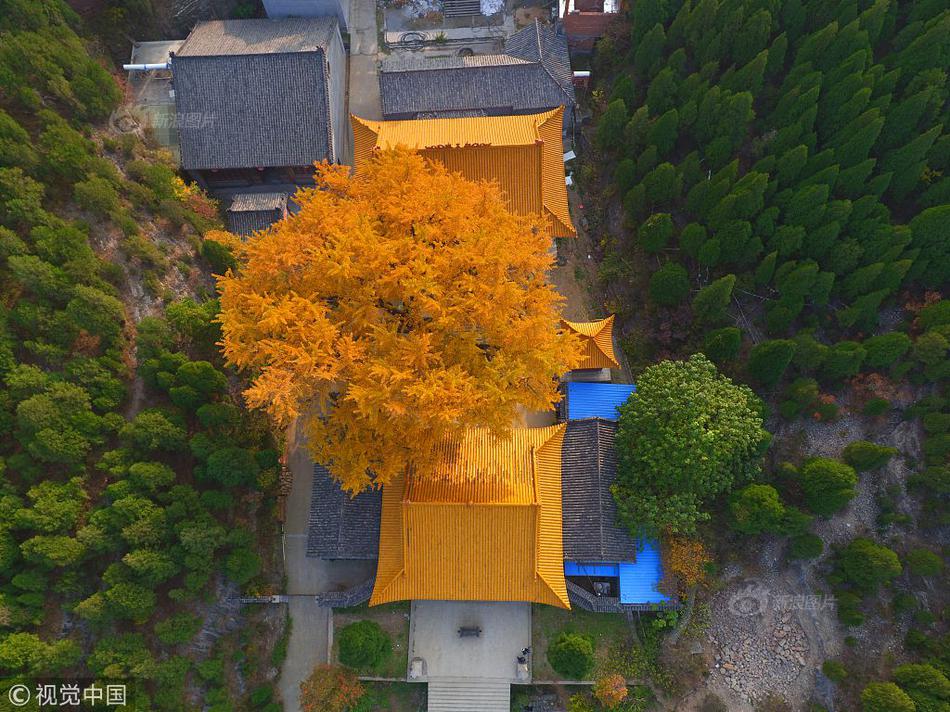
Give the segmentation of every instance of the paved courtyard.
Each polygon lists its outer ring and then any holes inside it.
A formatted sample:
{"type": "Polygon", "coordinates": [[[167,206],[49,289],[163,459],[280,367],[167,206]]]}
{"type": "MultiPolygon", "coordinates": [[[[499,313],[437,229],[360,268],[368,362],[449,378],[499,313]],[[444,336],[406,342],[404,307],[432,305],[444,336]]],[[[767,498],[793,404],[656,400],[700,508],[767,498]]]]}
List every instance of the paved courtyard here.
{"type": "Polygon", "coordinates": [[[417,657],[425,660],[427,675],[418,679],[449,678],[477,678],[516,681],[517,658],[523,649],[531,645],[531,607],[528,603],[465,602],[440,601],[412,601],[409,646],[409,660],[417,657]],[[481,636],[460,638],[457,631],[461,627],[481,627],[481,636]]]}

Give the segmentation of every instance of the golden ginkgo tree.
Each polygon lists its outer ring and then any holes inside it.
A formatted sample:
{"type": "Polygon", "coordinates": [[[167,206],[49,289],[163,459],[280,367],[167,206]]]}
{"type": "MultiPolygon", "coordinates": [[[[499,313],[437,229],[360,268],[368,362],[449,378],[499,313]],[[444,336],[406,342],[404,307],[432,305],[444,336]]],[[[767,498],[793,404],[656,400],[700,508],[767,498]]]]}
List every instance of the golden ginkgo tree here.
{"type": "Polygon", "coordinates": [[[253,382],[245,393],[249,406],[264,408],[283,427],[299,417],[312,454],[351,492],[386,483],[409,465],[419,477],[432,472],[434,444],[468,426],[486,426],[502,434],[516,421],[519,405],[531,410],[549,409],[558,398],[555,378],[579,363],[576,338],[557,329],[559,297],[545,275],[552,266],[550,242],[537,218],[511,215],[495,184],[471,182],[405,150],[381,152],[354,177],[342,166],[318,165],[315,188],[297,192],[300,211],[236,247],[239,268],[219,278],[224,353],[229,363],[248,370],[253,382]]]}

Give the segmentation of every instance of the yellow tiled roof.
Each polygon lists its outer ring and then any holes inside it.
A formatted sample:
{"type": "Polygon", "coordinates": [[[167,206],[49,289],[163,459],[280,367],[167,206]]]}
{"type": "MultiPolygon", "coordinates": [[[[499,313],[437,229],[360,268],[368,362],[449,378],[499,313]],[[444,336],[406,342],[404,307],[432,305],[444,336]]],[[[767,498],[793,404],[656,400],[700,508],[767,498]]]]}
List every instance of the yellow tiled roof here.
{"type": "Polygon", "coordinates": [[[391,121],[370,121],[352,116],[356,170],[368,161],[374,150],[405,146],[471,180],[494,180],[498,182],[513,212],[520,214],[541,214],[547,219],[551,237],[572,237],[576,234],[570,219],[562,153],[562,132],[563,106],[551,111],[532,115],[391,121]]]}
{"type": "Polygon", "coordinates": [[[569,329],[584,337],[584,353],[582,362],[576,369],[621,368],[614,351],[613,344],[613,332],[614,314],[604,319],[592,322],[572,322],[562,319],[562,323],[569,329]]]}
{"type": "Polygon", "coordinates": [[[485,429],[471,429],[456,441],[445,443],[442,475],[418,482],[404,475],[383,487],[378,570],[370,605],[411,599],[438,600],[527,601],[569,608],[563,565],[561,490],[561,454],[565,425],[513,430],[509,438],[497,438],[485,429]]]}

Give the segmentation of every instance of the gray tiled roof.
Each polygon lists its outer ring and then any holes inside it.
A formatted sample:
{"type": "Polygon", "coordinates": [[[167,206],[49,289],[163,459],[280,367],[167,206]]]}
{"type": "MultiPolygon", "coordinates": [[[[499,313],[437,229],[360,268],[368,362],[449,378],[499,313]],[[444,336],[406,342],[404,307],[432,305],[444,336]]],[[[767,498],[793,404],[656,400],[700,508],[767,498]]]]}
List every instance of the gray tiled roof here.
{"type": "Polygon", "coordinates": [[[337,18],[317,18],[313,19],[217,21],[198,24],[172,60],[176,107],[180,120],[179,132],[182,166],[188,170],[304,166],[329,157],[331,147],[326,53],[324,49],[337,28],[337,18]]]}
{"type": "Polygon", "coordinates": [[[213,20],[199,23],[192,31],[175,56],[208,57],[308,52],[327,49],[334,33],[337,29],[337,20],[333,18],[290,18],[284,19],[213,20]]]}
{"type": "Polygon", "coordinates": [[[565,560],[583,562],[608,561],[613,562],[634,561],[636,557],[636,543],[627,531],[616,523],[616,506],[609,488],[616,478],[617,462],[614,441],[617,425],[612,422],[596,418],[568,422],[563,444],[562,467],[563,543],[565,560]]]}
{"type": "Polygon", "coordinates": [[[331,478],[324,467],[315,464],[310,509],[307,548],[307,556],[325,559],[376,559],[378,555],[381,505],[381,490],[370,490],[353,497],[343,492],[337,482],[331,478]]]}
{"type": "Polygon", "coordinates": [[[479,110],[490,112],[518,112],[537,111],[575,104],[566,39],[536,23],[508,38],[505,54],[429,59],[422,57],[394,57],[383,62],[379,76],[383,112],[384,116],[479,110]]]}
{"type": "Polygon", "coordinates": [[[230,207],[227,209],[231,212],[263,211],[284,210],[287,206],[288,194],[283,192],[259,192],[257,193],[243,193],[234,195],[230,207]]]}
{"type": "Polygon", "coordinates": [[[234,234],[248,236],[260,230],[265,229],[282,218],[286,211],[287,206],[288,194],[280,192],[272,193],[248,193],[235,195],[227,212],[228,229],[234,234]]]}
{"type": "Polygon", "coordinates": [[[540,62],[551,76],[559,85],[572,102],[575,98],[572,73],[566,37],[557,35],[551,28],[542,25],[537,19],[534,24],[513,35],[506,40],[505,50],[508,55],[533,62],[540,62]]]}
{"type": "Polygon", "coordinates": [[[485,110],[475,109],[468,110],[449,111],[429,112],[422,112],[415,118],[422,119],[460,118],[471,118],[486,117],[485,110]]]}

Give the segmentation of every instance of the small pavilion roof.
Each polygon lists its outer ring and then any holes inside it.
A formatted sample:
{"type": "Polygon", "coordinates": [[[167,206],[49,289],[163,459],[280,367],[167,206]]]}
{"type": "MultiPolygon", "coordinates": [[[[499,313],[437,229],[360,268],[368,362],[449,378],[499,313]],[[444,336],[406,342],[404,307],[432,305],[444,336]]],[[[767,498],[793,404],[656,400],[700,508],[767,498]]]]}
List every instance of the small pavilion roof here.
{"type": "Polygon", "coordinates": [[[512,211],[520,215],[537,214],[545,216],[551,237],[572,237],[576,234],[570,218],[564,171],[562,134],[563,106],[547,112],[528,115],[426,119],[395,121],[373,121],[352,117],[355,165],[357,170],[368,161],[374,150],[403,146],[416,150],[427,159],[440,162],[448,169],[474,181],[493,180],[498,182],[512,211]]]}
{"type": "Polygon", "coordinates": [[[562,319],[562,324],[568,329],[582,336],[584,340],[583,360],[577,369],[621,368],[614,351],[613,342],[613,334],[614,314],[606,318],[591,322],[573,322],[562,319]]]}

